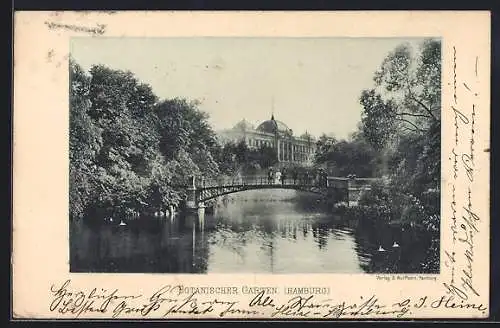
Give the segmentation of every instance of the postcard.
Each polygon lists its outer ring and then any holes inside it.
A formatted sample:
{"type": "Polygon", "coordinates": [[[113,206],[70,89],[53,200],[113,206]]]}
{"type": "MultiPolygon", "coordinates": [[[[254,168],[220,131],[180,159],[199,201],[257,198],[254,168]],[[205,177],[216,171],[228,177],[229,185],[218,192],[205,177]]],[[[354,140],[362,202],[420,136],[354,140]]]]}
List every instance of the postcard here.
{"type": "Polygon", "coordinates": [[[118,319],[167,320],[190,319],[333,320],[447,318],[486,318],[489,314],[490,13],[485,11],[227,12],[65,12],[20,12],[15,13],[14,51],[12,315],[14,319],[118,319]]]}

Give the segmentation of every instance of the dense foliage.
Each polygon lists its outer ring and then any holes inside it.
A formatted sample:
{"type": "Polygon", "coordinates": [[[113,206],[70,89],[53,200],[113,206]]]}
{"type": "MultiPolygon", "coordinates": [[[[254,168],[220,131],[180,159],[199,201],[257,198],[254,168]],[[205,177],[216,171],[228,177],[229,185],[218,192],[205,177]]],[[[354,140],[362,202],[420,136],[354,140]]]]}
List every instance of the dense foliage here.
{"type": "Polygon", "coordinates": [[[262,146],[256,149],[248,147],[244,140],[237,143],[230,142],[221,147],[216,156],[218,160],[221,172],[228,176],[261,174],[263,169],[271,167],[277,163],[277,153],[274,148],[266,146],[262,146]]]}
{"type": "Polygon", "coordinates": [[[383,181],[372,186],[371,191],[363,193],[358,207],[351,210],[363,217],[375,217],[393,224],[410,225],[415,229],[422,229],[425,236],[430,236],[429,257],[423,265],[429,266],[425,270],[437,270],[439,266],[438,253],[440,206],[440,171],[441,155],[440,140],[441,114],[441,44],[439,40],[429,39],[422,42],[416,50],[409,44],[402,44],[387,55],[374,75],[374,84],[372,89],[362,91],[360,98],[362,109],[362,119],[357,131],[347,140],[341,140],[323,135],[317,142],[316,164],[326,166],[331,174],[341,176],[353,174],[359,177],[384,177],[383,181]]]}
{"type": "Polygon", "coordinates": [[[375,187],[361,199],[360,204],[369,208],[379,207],[392,222],[398,222],[403,225],[411,225],[415,229],[425,231],[429,237],[428,258],[423,265],[427,271],[438,270],[439,264],[440,179],[441,149],[440,145],[441,109],[441,42],[434,39],[429,39],[420,44],[419,49],[413,49],[409,44],[402,44],[386,57],[379,70],[375,73],[373,89],[363,91],[359,101],[363,107],[362,130],[364,138],[383,155],[380,170],[388,179],[384,185],[375,187]]]}
{"type": "Polygon", "coordinates": [[[353,174],[359,177],[374,177],[379,175],[378,169],[380,158],[377,151],[372,146],[369,142],[367,142],[361,133],[353,133],[348,140],[337,140],[336,138],[323,135],[317,140],[317,151],[315,155],[315,163],[319,166],[326,166],[329,175],[343,177],[345,177],[353,174]]]}
{"type": "Polygon", "coordinates": [[[440,164],[440,100],[441,44],[438,40],[429,39],[422,43],[417,50],[411,48],[407,43],[398,47],[386,57],[374,78],[375,88],[363,91],[359,101],[363,105],[362,128],[364,137],[372,146],[383,154],[381,171],[390,177],[388,187],[391,199],[402,198],[394,202],[399,207],[394,214],[404,220],[419,220],[424,217],[439,216],[440,164]]]}
{"type": "Polygon", "coordinates": [[[183,99],[160,100],[154,94],[150,86],[139,82],[132,73],[111,69],[101,65],[93,66],[87,74],[79,66],[71,60],[70,65],[70,211],[71,217],[95,216],[134,215],[141,212],[162,209],[169,205],[178,206],[183,198],[181,185],[185,185],[190,175],[216,176],[219,172],[219,166],[212,154],[218,151],[215,134],[207,122],[208,116],[199,110],[196,102],[189,102],[183,99]]]}
{"type": "Polygon", "coordinates": [[[394,216],[402,220],[416,220],[423,217],[439,216],[440,167],[441,55],[441,42],[432,38],[420,43],[419,49],[414,49],[408,44],[402,44],[387,55],[374,75],[374,87],[361,93],[362,118],[357,131],[352,134],[348,140],[338,140],[333,137],[321,136],[317,142],[316,164],[328,167],[329,174],[343,176],[354,174],[359,177],[385,177],[388,182],[383,189],[373,188],[373,192],[365,196],[364,203],[383,203],[375,200],[381,197],[381,192],[390,192],[386,201],[395,204],[392,210],[394,216]]]}

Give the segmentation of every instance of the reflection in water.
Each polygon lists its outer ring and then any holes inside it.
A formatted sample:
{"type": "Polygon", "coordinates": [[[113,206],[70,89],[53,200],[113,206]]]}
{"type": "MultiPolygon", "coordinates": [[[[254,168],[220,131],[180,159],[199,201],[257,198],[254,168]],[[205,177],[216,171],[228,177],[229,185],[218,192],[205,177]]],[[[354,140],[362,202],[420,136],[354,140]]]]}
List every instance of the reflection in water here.
{"type": "MultiPolygon", "coordinates": [[[[323,273],[394,272],[410,272],[412,268],[401,258],[411,247],[404,244],[400,231],[381,231],[381,228],[358,226],[358,222],[326,214],[318,208],[305,208],[291,198],[301,194],[288,190],[262,190],[234,194],[226,204],[218,204],[213,215],[206,214],[201,210],[191,215],[160,219],[144,218],[129,222],[126,227],[106,224],[93,225],[80,221],[72,221],[70,234],[71,250],[71,272],[164,272],[207,273],[212,272],[227,273],[232,272],[249,273],[253,272],[270,273],[323,273]],[[401,248],[391,248],[396,238],[401,248]],[[383,245],[387,252],[378,252],[379,245],[383,245]]],[[[316,203],[316,198],[311,198],[311,202],[316,203]]]]}

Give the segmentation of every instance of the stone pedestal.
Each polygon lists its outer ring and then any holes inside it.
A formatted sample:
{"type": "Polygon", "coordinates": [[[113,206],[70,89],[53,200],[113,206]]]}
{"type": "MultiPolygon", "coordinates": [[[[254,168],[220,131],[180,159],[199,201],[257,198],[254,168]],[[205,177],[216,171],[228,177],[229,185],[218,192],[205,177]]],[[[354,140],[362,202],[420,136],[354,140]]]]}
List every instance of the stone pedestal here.
{"type": "Polygon", "coordinates": [[[192,178],[191,176],[191,181],[190,185],[187,189],[186,209],[191,210],[196,210],[198,207],[196,196],[196,191],[195,180],[194,175],[192,178]]]}
{"type": "Polygon", "coordinates": [[[189,209],[197,209],[198,207],[196,203],[196,189],[187,189],[187,193],[186,208],[189,209]]]}

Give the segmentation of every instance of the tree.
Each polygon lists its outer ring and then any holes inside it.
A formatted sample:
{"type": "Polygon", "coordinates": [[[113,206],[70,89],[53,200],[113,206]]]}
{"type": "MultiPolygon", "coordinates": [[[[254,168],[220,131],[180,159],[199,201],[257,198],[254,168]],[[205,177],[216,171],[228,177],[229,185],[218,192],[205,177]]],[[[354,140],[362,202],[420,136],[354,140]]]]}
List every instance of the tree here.
{"type": "Polygon", "coordinates": [[[220,172],[225,175],[230,176],[236,173],[237,167],[239,164],[236,160],[235,150],[236,146],[234,143],[230,142],[222,146],[217,147],[214,151],[214,155],[215,159],[219,166],[220,172]]]}
{"type": "Polygon", "coordinates": [[[324,136],[318,141],[319,147],[319,151],[317,152],[315,161],[317,165],[326,164],[329,170],[329,174],[337,176],[346,176],[350,174],[354,174],[360,177],[369,177],[374,176],[377,165],[378,157],[376,152],[373,148],[363,137],[361,133],[355,133],[350,140],[343,140],[337,141],[333,139],[325,140],[324,136]]]}
{"type": "Polygon", "coordinates": [[[116,166],[122,169],[129,169],[144,177],[148,175],[150,169],[147,164],[154,156],[155,150],[159,136],[154,126],[156,118],[153,111],[153,106],[157,100],[150,87],[139,82],[132,73],[108,68],[101,65],[94,65],[90,71],[91,81],[89,95],[92,104],[89,113],[101,128],[104,143],[98,158],[100,165],[106,168],[116,166]]]}
{"type": "Polygon", "coordinates": [[[211,153],[217,151],[216,135],[208,123],[208,115],[197,108],[198,102],[189,102],[184,99],[175,98],[177,99],[165,100],[156,105],[155,110],[158,117],[158,128],[161,134],[160,141],[160,149],[165,157],[169,160],[175,159],[178,154],[181,150],[185,150],[192,156],[194,161],[202,168],[202,171],[209,175],[215,175],[218,171],[217,165],[211,153]]]}
{"type": "Polygon", "coordinates": [[[365,134],[368,140],[378,149],[383,148],[392,137],[402,134],[412,134],[423,135],[433,126],[440,123],[440,98],[441,46],[439,40],[429,39],[421,44],[419,51],[414,51],[409,44],[401,44],[385,58],[380,68],[376,71],[374,76],[375,88],[370,90],[364,90],[360,98],[360,102],[364,109],[362,119],[365,134]]]}
{"type": "Polygon", "coordinates": [[[359,100],[363,107],[362,120],[363,134],[370,144],[387,158],[383,164],[392,178],[391,187],[394,191],[394,195],[406,199],[397,203],[407,203],[407,207],[417,204],[423,208],[427,216],[439,215],[440,151],[440,140],[441,48],[440,40],[428,39],[421,43],[416,51],[407,44],[400,45],[385,58],[380,67],[375,73],[373,89],[363,91],[359,100]]]}
{"type": "Polygon", "coordinates": [[[218,164],[211,154],[219,148],[215,140],[215,134],[208,123],[208,115],[198,110],[196,102],[190,102],[184,99],[173,99],[160,101],[149,85],[142,83],[129,71],[114,70],[102,65],[93,65],[87,75],[76,63],[71,62],[70,77],[71,85],[70,98],[70,209],[72,216],[82,216],[86,214],[103,215],[130,215],[153,208],[158,209],[170,204],[178,205],[184,196],[182,188],[186,185],[189,176],[194,175],[210,176],[218,174],[218,164]]]}
{"type": "Polygon", "coordinates": [[[363,137],[382,155],[380,170],[388,175],[389,179],[387,183],[372,186],[371,191],[364,193],[360,201],[362,208],[375,213],[382,213],[381,218],[386,217],[403,225],[410,225],[412,231],[418,232],[418,238],[426,243],[426,258],[416,265],[418,269],[427,272],[439,271],[440,170],[440,146],[441,108],[440,104],[441,84],[441,45],[439,40],[429,39],[420,44],[416,52],[407,44],[400,45],[385,58],[374,77],[374,88],[362,92],[360,102],[363,107],[362,120],[363,137]]]}
{"type": "Polygon", "coordinates": [[[327,161],[328,159],[328,154],[330,154],[334,149],[335,145],[337,141],[334,137],[330,137],[325,134],[322,134],[316,142],[316,146],[315,161],[317,163],[323,163],[327,161]]]}
{"type": "Polygon", "coordinates": [[[70,59],[69,66],[70,77],[69,104],[70,119],[69,132],[69,199],[70,217],[79,218],[83,216],[86,209],[93,200],[95,194],[96,184],[93,178],[97,168],[95,164],[96,156],[102,146],[101,129],[94,123],[89,114],[91,104],[89,98],[90,80],[80,66],[70,59]]]}
{"type": "Polygon", "coordinates": [[[257,161],[260,167],[263,168],[268,168],[277,164],[278,160],[277,150],[273,148],[265,145],[259,148],[255,151],[257,154],[257,161]]]}
{"type": "Polygon", "coordinates": [[[174,159],[179,151],[188,147],[190,140],[189,128],[188,124],[184,119],[182,111],[184,110],[183,106],[185,103],[177,99],[165,100],[159,103],[155,108],[156,113],[158,117],[158,129],[160,132],[160,150],[167,160],[170,160],[174,159]]]}
{"type": "Polygon", "coordinates": [[[382,150],[394,136],[396,132],[395,117],[395,105],[390,101],[384,102],[381,95],[376,92],[374,88],[370,90],[363,90],[360,98],[360,102],[363,107],[362,120],[363,135],[371,144],[376,150],[382,150]]]}

